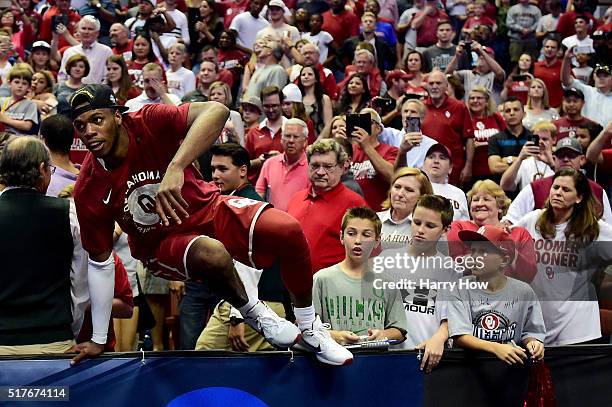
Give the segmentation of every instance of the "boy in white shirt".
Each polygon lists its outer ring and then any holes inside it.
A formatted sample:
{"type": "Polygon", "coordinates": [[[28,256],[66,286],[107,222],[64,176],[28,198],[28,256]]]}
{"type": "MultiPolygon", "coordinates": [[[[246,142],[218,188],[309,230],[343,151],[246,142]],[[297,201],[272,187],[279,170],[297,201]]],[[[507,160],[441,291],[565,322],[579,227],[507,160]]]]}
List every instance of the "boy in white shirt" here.
{"type": "Polygon", "coordinates": [[[195,76],[193,72],[183,67],[183,63],[186,56],[186,46],[181,43],[174,43],[168,50],[169,68],[166,73],[168,92],[182,99],[184,95],[195,90],[195,76]]]}

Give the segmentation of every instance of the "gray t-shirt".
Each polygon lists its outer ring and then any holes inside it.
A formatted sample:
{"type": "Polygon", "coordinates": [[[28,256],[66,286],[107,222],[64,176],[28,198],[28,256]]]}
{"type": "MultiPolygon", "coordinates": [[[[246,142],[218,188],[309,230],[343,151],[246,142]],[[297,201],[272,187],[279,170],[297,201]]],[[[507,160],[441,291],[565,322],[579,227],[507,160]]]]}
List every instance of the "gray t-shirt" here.
{"type": "Polygon", "coordinates": [[[288,76],[284,68],[280,65],[275,64],[261,67],[257,69],[251,78],[245,95],[244,100],[248,99],[252,96],[260,97],[260,93],[265,87],[272,86],[276,86],[280,89],[283,89],[288,82],[288,76]]]}
{"type": "Polygon", "coordinates": [[[400,259],[394,262],[394,268],[385,268],[384,277],[387,281],[404,282],[403,286],[399,288],[400,296],[406,317],[408,329],[407,329],[406,341],[399,346],[405,349],[412,349],[435,334],[439,328],[442,321],[447,319],[447,301],[450,289],[462,275],[455,270],[453,259],[438,252],[435,256],[423,256],[417,257],[408,255],[406,247],[398,250],[385,250],[377,258],[381,264],[385,264],[389,258],[400,259]]]}
{"type": "Polygon", "coordinates": [[[406,320],[398,290],[384,289],[375,289],[374,279],[379,277],[373,273],[368,273],[361,279],[352,278],[342,271],[339,264],[318,271],[314,276],[313,283],[313,302],[316,312],[320,315],[322,322],[330,324],[332,330],[343,330],[350,331],[358,335],[367,335],[368,329],[387,329],[393,327],[398,329],[404,333],[406,329],[406,320]]]}
{"type": "Polygon", "coordinates": [[[446,68],[455,54],[457,46],[453,45],[449,48],[441,48],[434,44],[426,49],[423,53],[423,57],[429,62],[430,69],[439,68],[443,73],[446,68]]]}
{"type": "MultiPolygon", "coordinates": [[[[531,337],[543,342],[545,337],[545,327],[540,304],[533,290],[527,283],[508,277],[506,285],[503,289],[495,292],[490,292],[477,288],[469,288],[463,287],[450,292],[448,305],[448,325],[450,337],[468,334],[483,340],[502,343],[508,343],[513,340],[518,344],[523,342],[526,338],[531,337]]],[[[478,282],[474,276],[461,278],[460,283],[469,283],[473,284],[478,282]]]]}
{"type": "Polygon", "coordinates": [[[32,130],[25,132],[12,127],[8,125],[5,125],[5,131],[19,135],[27,135],[36,133],[35,126],[39,123],[37,105],[32,101],[28,99],[23,99],[16,103],[12,103],[10,96],[4,98],[0,99],[0,106],[2,107],[2,111],[11,119],[25,121],[31,121],[33,124],[32,130]]]}

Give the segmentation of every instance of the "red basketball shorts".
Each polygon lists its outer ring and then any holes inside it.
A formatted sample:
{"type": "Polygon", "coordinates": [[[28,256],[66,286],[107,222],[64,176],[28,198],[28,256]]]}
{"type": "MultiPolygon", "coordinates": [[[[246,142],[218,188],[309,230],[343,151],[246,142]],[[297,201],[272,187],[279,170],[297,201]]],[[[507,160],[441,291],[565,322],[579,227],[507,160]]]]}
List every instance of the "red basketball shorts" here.
{"type": "Polygon", "coordinates": [[[204,236],[216,239],[223,243],[226,249],[234,259],[248,266],[255,267],[256,265],[253,257],[255,224],[263,211],[271,207],[267,203],[246,198],[227,196],[220,196],[203,210],[206,214],[192,214],[191,216],[201,216],[202,221],[191,231],[179,234],[173,234],[168,236],[161,241],[155,253],[156,257],[142,262],[154,275],[171,280],[189,280],[190,276],[186,264],[188,250],[197,239],[204,236]]]}

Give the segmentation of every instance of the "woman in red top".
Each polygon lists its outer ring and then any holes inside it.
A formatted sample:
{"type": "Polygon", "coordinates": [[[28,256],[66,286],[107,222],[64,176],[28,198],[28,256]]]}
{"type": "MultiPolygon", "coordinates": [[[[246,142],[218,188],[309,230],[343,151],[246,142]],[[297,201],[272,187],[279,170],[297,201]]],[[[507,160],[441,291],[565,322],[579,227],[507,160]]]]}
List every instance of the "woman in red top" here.
{"type": "Polygon", "coordinates": [[[112,89],[120,105],[125,105],[126,101],[136,97],[141,94],[142,90],[135,86],[130,75],[129,74],[127,65],[122,55],[112,55],[107,60],[107,83],[112,89]]]}
{"type": "Polygon", "coordinates": [[[475,150],[473,162],[473,180],[480,180],[490,178],[491,174],[488,164],[488,142],[490,137],[505,129],[506,125],[502,116],[496,112],[496,107],[492,96],[489,90],[480,86],[475,86],[468,96],[467,105],[471,114],[474,131],[474,144],[475,150]]]}
{"type": "Polygon", "coordinates": [[[505,82],[505,86],[500,95],[502,100],[507,100],[508,98],[513,96],[518,98],[524,106],[527,102],[529,87],[530,82],[534,79],[533,70],[534,65],[531,56],[528,54],[522,54],[519,59],[517,65],[510,74],[505,82]]]}
{"type": "Polygon", "coordinates": [[[404,64],[407,72],[412,78],[408,80],[406,87],[406,92],[409,93],[427,96],[427,92],[425,88],[426,78],[425,74],[428,70],[421,53],[415,50],[408,52],[404,60],[404,64]]]}
{"type": "Polygon", "coordinates": [[[153,62],[159,64],[162,68],[162,72],[165,71],[157,59],[154,53],[152,43],[150,37],[144,33],[140,33],[135,36],[133,43],[132,55],[131,60],[127,62],[128,71],[132,78],[134,85],[142,89],[143,87],[142,68],[148,63],[153,62]]]}
{"type": "MultiPolygon", "coordinates": [[[[492,180],[477,181],[467,194],[468,204],[472,220],[463,220],[453,221],[447,236],[449,247],[449,253],[453,258],[469,253],[469,249],[463,244],[458,235],[460,231],[465,230],[477,231],[482,226],[491,225],[505,229],[505,225],[501,223],[501,219],[506,213],[511,201],[500,186],[492,180]]],[[[524,227],[513,227],[510,234],[515,243],[515,247],[517,254],[514,264],[509,266],[505,273],[509,276],[530,283],[537,272],[533,239],[529,232],[524,227]]]]}

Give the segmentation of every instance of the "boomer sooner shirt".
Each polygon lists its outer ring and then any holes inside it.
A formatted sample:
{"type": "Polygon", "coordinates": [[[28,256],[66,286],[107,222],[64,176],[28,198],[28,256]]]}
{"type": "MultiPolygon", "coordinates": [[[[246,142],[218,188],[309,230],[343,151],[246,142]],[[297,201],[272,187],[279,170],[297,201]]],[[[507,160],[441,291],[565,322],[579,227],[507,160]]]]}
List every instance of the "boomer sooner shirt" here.
{"type": "MultiPolygon", "coordinates": [[[[528,336],[544,342],[545,332],[545,327],[539,302],[532,288],[526,283],[508,277],[504,288],[495,292],[491,292],[478,288],[463,288],[451,291],[448,303],[448,320],[449,336],[470,335],[483,340],[501,343],[509,343],[513,340],[517,342],[523,342],[528,336]]],[[[478,282],[474,276],[469,276],[461,279],[464,284],[468,282],[474,284],[478,282]]]]}
{"type": "Polygon", "coordinates": [[[536,223],[543,210],[540,209],[526,215],[516,224],[526,228],[534,238],[535,256],[538,271],[531,284],[541,303],[546,327],[546,345],[562,345],[580,343],[601,337],[599,309],[595,289],[591,281],[596,272],[612,262],[612,251],[609,246],[612,239],[612,226],[599,220],[599,235],[595,242],[581,248],[577,242],[567,240],[565,236],[566,223],[556,225],[556,234],[554,239],[545,239],[536,228],[536,223]]]}
{"type": "Polygon", "coordinates": [[[205,222],[206,212],[202,210],[219,195],[218,189],[212,184],[205,182],[195,167],[189,165],[184,172],[185,178],[182,195],[189,206],[187,210],[190,216],[180,225],[163,226],[155,209],[155,197],[165,172],[187,131],[188,103],[179,107],[159,104],[145,106],[137,112],[123,115],[122,125],[127,130],[129,141],[127,156],[118,168],[107,169],[89,152],[84,162],[75,187],[75,201],[80,225],[83,246],[89,253],[101,253],[113,249],[114,221],[118,222],[124,232],[130,236],[130,247],[135,258],[147,260],[154,257],[160,241],[171,233],[184,233],[205,222]]]}

